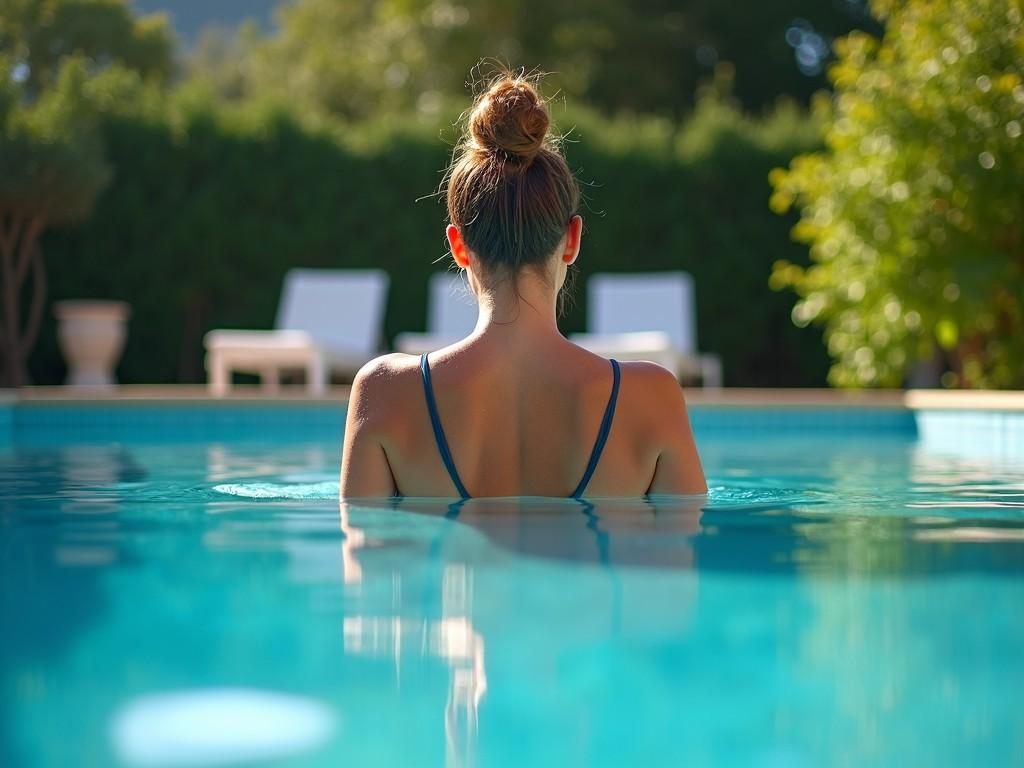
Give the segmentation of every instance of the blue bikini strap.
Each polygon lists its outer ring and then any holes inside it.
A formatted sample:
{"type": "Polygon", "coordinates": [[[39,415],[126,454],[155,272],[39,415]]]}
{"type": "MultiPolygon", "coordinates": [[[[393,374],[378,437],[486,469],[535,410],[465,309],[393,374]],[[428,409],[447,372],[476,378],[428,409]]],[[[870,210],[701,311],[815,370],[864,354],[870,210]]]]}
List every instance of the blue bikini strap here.
{"type": "Polygon", "coordinates": [[[426,402],[438,451],[452,481],[461,498],[468,499],[470,495],[463,484],[457,472],[441,423],[434,395],[428,359],[428,355],[424,353],[421,357],[421,370],[426,402]]]}
{"type": "Polygon", "coordinates": [[[599,432],[590,459],[583,477],[571,497],[577,499],[581,498],[598,464],[610,431],[615,411],[620,384],[620,367],[616,359],[610,359],[613,371],[613,386],[600,427],[599,432]]]}

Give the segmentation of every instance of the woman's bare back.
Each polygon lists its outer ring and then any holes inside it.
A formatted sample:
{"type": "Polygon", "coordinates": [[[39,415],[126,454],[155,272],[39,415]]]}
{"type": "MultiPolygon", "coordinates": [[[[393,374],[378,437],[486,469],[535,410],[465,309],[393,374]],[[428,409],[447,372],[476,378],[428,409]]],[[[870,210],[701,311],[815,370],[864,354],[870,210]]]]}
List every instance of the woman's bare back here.
{"type": "MultiPolygon", "coordinates": [[[[557,337],[524,355],[487,339],[470,339],[430,355],[431,380],[438,413],[457,473],[470,496],[568,496],[576,489],[587,468],[612,391],[613,371],[610,362],[557,337]]],[[[353,412],[346,438],[346,455],[357,459],[343,465],[342,494],[348,496],[396,494],[411,496],[456,496],[460,495],[441,458],[428,412],[419,358],[397,354],[379,358],[361,372],[353,388],[353,412]],[[359,450],[364,441],[378,446],[377,450],[359,450]]],[[[586,489],[586,496],[639,496],[650,492],[699,493],[707,490],[690,431],[681,389],[669,372],[651,363],[623,363],[617,401],[606,444],[586,489]]]]}

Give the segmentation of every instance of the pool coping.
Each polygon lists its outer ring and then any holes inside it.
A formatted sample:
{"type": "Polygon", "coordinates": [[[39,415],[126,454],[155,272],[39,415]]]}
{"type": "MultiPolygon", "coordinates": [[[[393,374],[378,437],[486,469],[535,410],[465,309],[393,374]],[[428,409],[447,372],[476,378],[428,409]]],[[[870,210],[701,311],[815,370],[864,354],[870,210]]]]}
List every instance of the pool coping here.
{"type": "MultiPolygon", "coordinates": [[[[685,392],[688,404],[701,409],[886,409],[1024,412],[1024,391],[878,390],[724,388],[717,390],[686,388],[685,392]]],[[[349,386],[332,387],[323,397],[310,396],[300,387],[283,387],[278,393],[268,393],[255,386],[239,386],[227,397],[212,397],[204,385],[125,385],[106,390],[100,390],[55,386],[28,387],[16,390],[0,389],[0,408],[15,406],[71,406],[76,407],[134,405],[189,405],[199,407],[249,406],[271,404],[281,406],[334,407],[347,402],[350,392],[349,386]]]]}
{"type": "MultiPolygon", "coordinates": [[[[235,440],[338,441],[343,433],[350,387],[334,387],[322,397],[309,397],[301,387],[285,388],[275,395],[254,387],[237,387],[228,398],[215,398],[202,386],[128,386],[102,391],[57,387],[28,388],[14,392],[0,390],[0,452],[23,446],[58,446],[70,442],[230,442],[235,440]]],[[[688,389],[690,423],[698,438],[717,436],[748,441],[763,437],[828,436],[832,439],[858,440],[886,435],[914,439],[945,453],[967,450],[1002,456],[1024,456],[1024,392],[958,392],[913,390],[735,389],[710,390],[688,389]]]]}

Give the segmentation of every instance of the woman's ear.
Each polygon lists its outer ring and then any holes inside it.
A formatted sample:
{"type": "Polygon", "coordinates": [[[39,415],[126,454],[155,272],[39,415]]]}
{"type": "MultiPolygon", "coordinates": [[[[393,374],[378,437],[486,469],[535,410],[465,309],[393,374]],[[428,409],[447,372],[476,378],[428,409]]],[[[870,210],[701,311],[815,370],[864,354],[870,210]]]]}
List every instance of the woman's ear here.
{"type": "Polygon", "coordinates": [[[580,250],[582,231],[582,217],[577,214],[571,218],[566,230],[565,245],[562,255],[562,260],[567,264],[573,264],[576,260],[580,250]]]}
{"type": "Polygon", "coordinates": [[[448,225],[446,229],[446,235],[449,243],[452,256],[457,266],[461,269],[467,268],[469,264],[469,252],[458,228],[454,225],[448,225]]]}

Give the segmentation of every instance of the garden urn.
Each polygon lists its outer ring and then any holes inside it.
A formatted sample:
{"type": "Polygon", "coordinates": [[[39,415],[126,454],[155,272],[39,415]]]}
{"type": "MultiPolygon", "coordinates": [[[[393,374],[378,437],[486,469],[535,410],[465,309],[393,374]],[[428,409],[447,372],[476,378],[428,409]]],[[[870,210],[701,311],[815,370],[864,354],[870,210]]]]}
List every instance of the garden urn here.
{"type": "Polygon", "coordinates": [[[90,386],[109,387],[116,383],[114,371],[122,353],[126,337],[130,307],[127,303],[115,301],[81,300],[66,300],[55,302],[54,312],[58,322],[58,341],[68,367],[67,384],[77,386],[90,386]]]}

